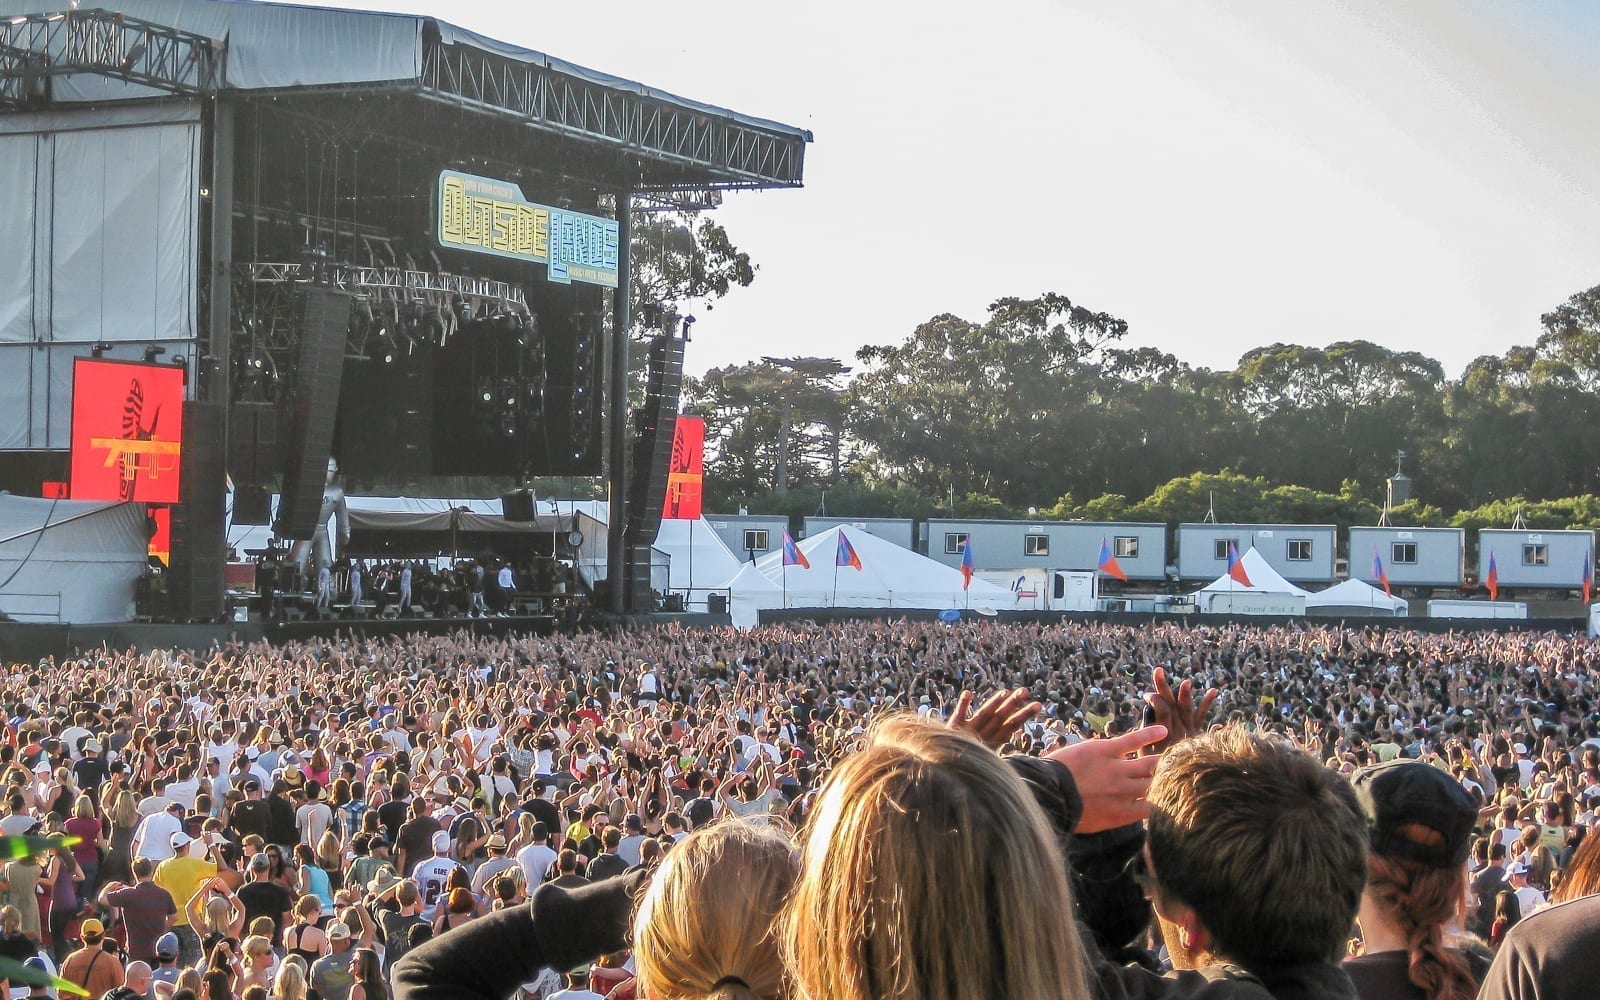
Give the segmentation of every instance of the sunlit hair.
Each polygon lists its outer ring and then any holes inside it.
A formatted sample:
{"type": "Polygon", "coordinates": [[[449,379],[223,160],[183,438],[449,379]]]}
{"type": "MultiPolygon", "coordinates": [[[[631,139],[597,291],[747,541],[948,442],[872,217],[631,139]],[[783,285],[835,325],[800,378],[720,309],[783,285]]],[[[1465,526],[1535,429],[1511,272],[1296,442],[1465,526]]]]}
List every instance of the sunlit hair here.
{"type": "Polygon", "coordinates": [[[930,1000],[991,996],[1019,1000],[1070,1000],[1088,995],[1067,873],[1058,840],[1024,783],[998,756],[968,735],[901,713],[874,724],[862,750],[845,758],[824,786],[807,831],[804,870],[785,923],[785,953],[798,995],[809,1000],[930,1000]]]}
{"type": "Polygon", "coordinates": [[[1148,849],[1160,895],[1188,905],[1209,933],[1213,954],[1249,968],[1332,961],[1342,955],[1367,881],[1368,828],[1350,782],[1294,746],[1252,733],[1235,723],[1177,744],[1163,755],[1149,792],[1148,849]]]}
{"type": "Polygon", "coordinates": [[[88,794],[80,794],[75,801],[73,808],[73,814],[75,818],[84,819],[92,819],[95,815],[95,809],[93,801],[88,794]]]}
{"type": "Polygon", "coordinates": [[[1550,896],[1550,903],[1558,903],[1600,893],[1600,836],[1592,834],[1584,837],[1563,873],[1561,880],[1550,896]]]}
{"type": "Polygon", "coordinates": [[[786,996],[778,924],[784,903],[799,873],[799,854],[791,839],[776,826],[733,819],[696,831],[675,845],[654,876],[637,912],[634,925],[634,944],[640,995],[662,1000],[696,1000],[713,997],[724,1000],[772,1000],[786,996]]]}
{"type": "Polygon", "coordinates": [[[204,932],[209,933],[217,933],[226,935],[232,924],[232,909],[227,899],[219,896],[214,896],[205,903],[203,914],[204,932]]]}
{"type": "MultiPolygon", "coordinates": [[[[1478,994],[1477,985],[1462,954],[1447,945],[1445,928],[1457,918],[1465,897],[1465,869],[1461,864],[1443,868],[1374,853],[1369,855],[1368,896],[1404,933],[1408,954],[1408,978],[1430,1000],[1471,1000],[1478,994]]],[[[1395,832],[1410,839],[1440,848],[1445,838],[1438,831],[1410,823],[1395,832]]]]}
{"type": "Polygon", "coordinates": [[[308,977],[304,961],[297,955],[289,955],[279,968],[274,979],[271,994],[272,1000],[306,1000],[308,989],[308,977]]]}

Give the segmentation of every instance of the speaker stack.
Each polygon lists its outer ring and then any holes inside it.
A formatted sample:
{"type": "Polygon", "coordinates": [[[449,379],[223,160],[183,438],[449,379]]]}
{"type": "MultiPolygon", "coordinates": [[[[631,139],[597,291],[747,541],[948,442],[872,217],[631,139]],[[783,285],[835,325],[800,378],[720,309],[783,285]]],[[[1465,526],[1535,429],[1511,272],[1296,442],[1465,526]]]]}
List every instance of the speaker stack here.
{"type": "Polygon", "coordinates": [[[219,403],[191,401],[184,403],[184,437],[180,461],[179,503],[172,508],[170,570],[167,591],[168,613],[177,620],[214,621],[224,614],[225,534],[225,492],[222,443],[223,405],[219,403]]]}
{"type": "Polygon", "coordinates": [[[664,507],[676,416],[680,401],[685,341],[665,334],[654,339],[649,349],[645,399],[636,416],[637,424],[628,498],[631,511],[625,536],[628,553],[627,579],[628,583],[627,607],[636,612],[652,610],[651,547],[657,536],[664,507]]]}
{"type": "Polygon", "coordinates": [[[291,407],[291,425],[286,451],[287,468],[275,529],[279,537],[299,540],[310,539],[317,529],[337,416],[347,331],[353,298],[337,288],[315,285],[307,288],[299,348],[296,381],[291,407]]]}

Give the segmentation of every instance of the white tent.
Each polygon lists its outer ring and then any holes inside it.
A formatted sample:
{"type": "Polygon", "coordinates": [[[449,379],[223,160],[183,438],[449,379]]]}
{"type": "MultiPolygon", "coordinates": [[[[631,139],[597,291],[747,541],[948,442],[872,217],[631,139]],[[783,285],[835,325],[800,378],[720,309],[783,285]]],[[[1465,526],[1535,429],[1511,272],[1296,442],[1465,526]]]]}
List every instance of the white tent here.
{"type": "Polygon", "coordinates": [[[1225,572],[1214,581],[1194,593],[1196,608],[1205,613],[1304,615],[1309,592],[1285,580],[1253,546],[1239,558],[1250,584],[1246,586],[1225,572]]]}
{"type": "Polygon", "coordinates": [[[1214,581],[1195,592],[1195,596],[1222,593],[1288,595],[1300,597],[1310,597],[1309,592],[1285,580],[1253,546],[1239,559],[1250,582],[1249,586],[1240,583],[1225,572],[1214,581]]]}
{"type": "Polygon", "coordinates": [[[38,499],[0,493],[0,612],[19,621],[84,624],[131,621],[134,615],[134,585],[147,568],[147,541],[145,511],[142,504],[38,499]]]}
{"type": "Polygon", "coordinates": [[[1307,610],[1321,609],[1324,614],[1337,610],[1357,613],[1364,612],[1385,616],[1404,617],[1408,615],[1408,601],[1393,597],[1359,579],[1352,578],[1330,588],[1310,595],[1306,601],[1307,610]]]}
{"type": "Polygon", "coordinates": [[[931,609],[962,608],[1011,608],[1016,604],[1012,592],[974,577],[969,590],[964,590],[961,572],[866,532],[840,525],[796,543],[811,567],[784,566],[781,548],[758,559],[756,568],[780,589],[780,606],[791,608],[824,608],[831,607],[931,609]],[[846,538],[858,556],[862,569],[835,566],[840,534],[846,538]]]}
{"type": "Polygon", "coordinates": [[[706,611],[712,594],[727,594],[728,611],[735,626],[755,627],[759,609],[781,607],[781,589],[760,572],[755,564],[738,559],[706,521],[701,519],[663,519],[653,547],[670,557],[670,590],[685,595],[686,610],[706,611]]]}

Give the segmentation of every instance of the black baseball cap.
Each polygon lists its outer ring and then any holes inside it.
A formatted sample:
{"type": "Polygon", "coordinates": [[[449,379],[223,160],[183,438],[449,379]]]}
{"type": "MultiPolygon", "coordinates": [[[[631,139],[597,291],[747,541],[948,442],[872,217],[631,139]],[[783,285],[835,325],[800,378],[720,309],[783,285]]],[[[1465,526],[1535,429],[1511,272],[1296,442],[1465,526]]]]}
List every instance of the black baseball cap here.
{"type": "Polygon", "coordinates": [[[1375,853],[1438,868],[1453,867],[1464,863],[1469,853],[1473,830],[1479,816],[1476,802],[1451,776],[1427,763],[1402,759],[1358,769],[1352,783],[1370,824],[1370,847],[1375,853]],[[1443,840],[1431,845],[1406,834],[1405,827],[1418,826],[1438,834],[1443,840]]]}

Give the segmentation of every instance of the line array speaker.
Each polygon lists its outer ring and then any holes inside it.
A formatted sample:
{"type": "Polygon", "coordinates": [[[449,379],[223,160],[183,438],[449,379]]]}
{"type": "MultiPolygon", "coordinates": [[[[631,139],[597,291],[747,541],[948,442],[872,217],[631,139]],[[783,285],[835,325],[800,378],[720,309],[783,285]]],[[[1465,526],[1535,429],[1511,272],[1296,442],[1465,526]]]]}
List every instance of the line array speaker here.
{"type": "Polygon", "coordinates": [[[326,481],[327,466],[333,443],[342,377],[346,336],[352,301],[350,294],[328,286],[311,286],[306,293],[291,414],[291,426],[286,452],[286,472],[275,531],[280,537],[299,540],[310,539],[315,532],[326,481]]]}
{"type": "Polygon", "coordinates": [[[184,403],[184,438],[180,461],[179,503],[173,507],[171,517],[171,561],[168,588],[168,611],[176,619],[205,621],[218,619],[224,613],[225,527],[225,490],[222,440],[223,404],[192,401],[184,403]]]}
{"type": "Polygon", "coordinates": [[[645,400],[636,414],[637,424],[628,500],[632,509],[627,524],[629,607],[635,611],[651,610],[650,552],[659,530],[664,507],[677,409],[680,401],[685,341],[669,336],[659,336],[651,343],[648,356],[645,400]]]}

